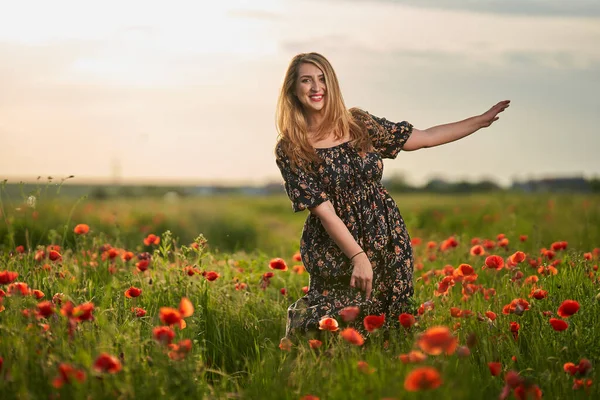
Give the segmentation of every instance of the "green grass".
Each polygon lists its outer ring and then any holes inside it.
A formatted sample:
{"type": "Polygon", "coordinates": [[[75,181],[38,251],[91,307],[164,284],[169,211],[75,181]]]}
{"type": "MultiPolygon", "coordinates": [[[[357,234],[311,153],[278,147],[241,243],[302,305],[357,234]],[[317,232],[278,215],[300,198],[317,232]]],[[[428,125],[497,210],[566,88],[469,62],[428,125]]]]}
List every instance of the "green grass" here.
{"type": "MultiPolygon", "coordinates": [[[[410,331],[394,328],[386,349],[380,332],[375,332],[363,348],[347,344],[337,333],[323,332],[323,347],[313,351],[304,340],[287,352],[279,349],[279,340],[284,334],[287,305],[301,296],[309,276],[291,271],[306,213],[293,213],[286,197],[218,197],[186,199],[173,203],[147,199],[112,200],[101,202],[40,196],[34,209],[21,200],[2,197],[0,212],[0,271],[17,271],[17,280],[46,295],[39,300],[32,296],[4,296],[0,316],[0,392],[3,398],[35,399],[40,398],[199,398],[298,399],[309,394],[325,399],[439,398],[444,399],[498,398],[504,384],[504,372],[513,369],[540,387],[546,399],[598,397],[598,363],[600,359],[600,308],[597,260],[586,261],[582,255],[600,246],[600,197],[579,195],[523,195],[503,193],[493,195],[459,196],[394,195],[412,237],[424,240],[415,249],[416,262],[424,267],[415,271],[415,300],[418,305],[432,299],[436,308],[424,314],[410,331]],[[443,384],[433,391],[407,392],[403,380],[419,365],[403,364],[397,356],[416,348],[415,339],[430,326],[450,326],[462,347],[470,336],[478,339],[466,359],[453,355],[429,356],[421,365],[433,366],[440,372],[443,384]],[[568,248],[557,252],[558,275],[540,275],[525,262],[513,271],[482,269],[484,258],[469,255],[471,238],[494,239],[502,232],[510,241],[508,248],[491,251],[506,258],[519,249],[535,259],[555,241],[568,241],[568,248]],[[153,329],[160,325],[160,307],[177,307],[183,296],[190,299],[195,309],[183,331],[176,327],[174,343],[190,338],[193,347],[183,360],[175,361],[168,357],[168,348],[153,339],[153,329]],[[472,265],[478,275],[476,283],[498,292],[488,301],[479,292],[463,302],[460,282],[444,298],[432,294],[442,276],[423,277],[428,272],[463,263],[472,265]],[[80,322],[69,336],[67,320],[56,304],[56,313],[46,319],[23,315],[24,309],[35,310],[38,303],[59,293],[76,305],[92,301],[94,320],[80,322]],[[106,244],[138,254],[147,250],[153,255],[149,270],[141,274],[133,261],[102,259],[102,249],[106,244]],[[554,332],[542,311],[555,312],[565,298],[579,301],[580,311],[568,319],[567,331],[554,332]],[[583,389],[573,390],[573,378],[563,371],[564,362],[578,363],[581,358],[590,359],[594,368],[586,378],[593,381],[587,395],[583,389]],[[84,382],[72,382],[57,390],[52,384],[60,363],[69,363],[87,373],[84,382]],[[116,374],[96,373],[91,366],[102,351],[119,358],[123,369],[116,374]],[[272,257],[283,257],[291,270],[277,271],[265,291],[259,285],[272,257]],[[433,262],[425,245],[429,240],[439,243],[454,234],[460,246],[445,252],[436,250],[433,262]],[[502,314],[502,307],[516,297],[527,299],[532,306],[520,316],[502,314]],[[36,251],[52,244],[61,245],[62,261],[34,260],[36,251]],[[531,286],[522,283],[529,275],[539,275],[538,286],[550,292],[546,300],[529,299],[531,286]],[[183,272],[186,266],[219,273],[219,278],[212,282],[199,275],[189,276],[183,272]],[[459,319],[450,317],[450,307],[472,310],[475,316],[459,319]],[[148,233],[162,234],[160,246],[145,246],[142,241],[148,233]],[[500,360],[503,374],[493,378],[486,363],[500,360]],[[92,230],[85,236],[74,235],[73,227],[79,223],[87,223],[92,230]],[[364,360],[376,371],[367,375],[357,369],[357,361],[364,360]],[[195,250],[189,246],[202,233],[209,245],[195,250]],[[124,294],[131,285],[143,290],[141,296],[127,299],[124,294]],[[476,317],[490,309],[499,316],[493,323],[476,317]],[[514,340],[508,327],[512,320],[521,325],[518,340],[514,340]],[[146,317],[135,317],[131,307],[145,308],[146,317]],[[519,269],[525,277],[514,282],[510,280],[519,269]],[[26,246],[24,255],[14,252],[18,245],[26,246]],[[248,285],[244,290],[235,290],[236,282],[248,285]],[[527,241],[519,242],[519,235],[528,235],[527,241]],[[48,324],[47,332],[39,324],[48,324]]],[[[0,284],[7,293],[9,284],[0,284]]]]}

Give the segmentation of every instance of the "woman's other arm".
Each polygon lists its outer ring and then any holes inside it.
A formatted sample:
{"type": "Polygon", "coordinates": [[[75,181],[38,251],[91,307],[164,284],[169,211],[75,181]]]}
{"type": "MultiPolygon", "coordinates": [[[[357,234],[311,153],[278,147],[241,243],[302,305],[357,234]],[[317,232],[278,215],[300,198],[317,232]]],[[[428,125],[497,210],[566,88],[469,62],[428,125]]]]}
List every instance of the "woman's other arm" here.
{"type": "Polygon", "coordinates": [[[403,151],[412,151],[424,148],[433,147],[452,142],[465,137],[484,127],[488,127],[495,121],[499,119],[498,114],[510,106],[510,100],[506,100],[498,103],[484,113],[461,121],[440,125],[434,126],[424,130],[413,129],[411,135],[404,145],[403,151]]]}
{"type": "MultiPolygon", "coordinates": [[[[309,209],[311,213],[317,216],[320,220],[323,226],[333,240],[347,257],[350,258],[363,250],[354,238],[343,221],[339,217],[329,199],[315,207],[309,209]]],[[[372,287],[372,280],[373,274],[372,267],[365,253],[361,253],[352,259],[352,263],[354,268],[350,283],[351,286],[356,287],[366,292],[366,297],[370,298],[372,287]]]]}

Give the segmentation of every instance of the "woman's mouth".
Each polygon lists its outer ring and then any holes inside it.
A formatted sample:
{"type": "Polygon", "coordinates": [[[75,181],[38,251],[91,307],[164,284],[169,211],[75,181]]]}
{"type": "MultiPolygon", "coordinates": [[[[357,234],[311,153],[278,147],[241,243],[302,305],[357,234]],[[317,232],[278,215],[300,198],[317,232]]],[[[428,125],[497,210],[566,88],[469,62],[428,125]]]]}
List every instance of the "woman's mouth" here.
{"type": "Polygon", "coordinates": [[[314,102],[318,102],[322,101],[323,97],[323,95],[321,94],[317,95],[310,95],[309,98],[314,102]]]}

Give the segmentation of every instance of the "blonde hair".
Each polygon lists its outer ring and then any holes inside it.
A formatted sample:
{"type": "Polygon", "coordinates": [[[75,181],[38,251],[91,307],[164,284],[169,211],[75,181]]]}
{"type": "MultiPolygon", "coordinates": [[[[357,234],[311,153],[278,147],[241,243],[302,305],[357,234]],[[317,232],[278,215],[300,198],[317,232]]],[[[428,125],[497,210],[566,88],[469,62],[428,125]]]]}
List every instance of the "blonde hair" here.
{"type": "Polygon", "coordinates": [[[322,161],[308,139],[307,123],[300,100],[296,97],[296,87],[300,65],[304,63],[311,63],[317,67],[323,72],[326,88],[325,104],[323,108],[324,119],[315,136],[316,140],[325,138],[332,132],[337,140],[346,136],[347,132],[353,145],[361,151],[369,151],[373,148],[363,121],[366,113],[358,109],[347,110],[340,89],[336,74],[328,60],[320,54],[312,52],[298,54],[291,61],[286,72],[277,105],[276,118],[277,129],[279,134],[278,139],[283,151],[290,160],[292,168],[303,166],[306,170],[313,171],[312,162],[318,163],[322,161]]]}

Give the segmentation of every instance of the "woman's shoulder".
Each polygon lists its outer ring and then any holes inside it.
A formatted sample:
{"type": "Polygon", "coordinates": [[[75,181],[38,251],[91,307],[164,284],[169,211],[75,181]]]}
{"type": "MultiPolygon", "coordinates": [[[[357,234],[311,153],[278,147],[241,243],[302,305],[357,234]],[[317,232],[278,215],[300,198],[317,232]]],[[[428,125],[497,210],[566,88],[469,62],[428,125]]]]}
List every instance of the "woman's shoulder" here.
{"type": "Polygon", "coordinates": [[[287,158],[287,149],[289,144],[288,144],[286,139],[282,137],[281,137],[277,139],[275,146],[275,155],[277,159],[287,158]]]}
{"type": "Polygon", "coordinates": [[[363,109],[358,107],[353,107],[348,110],[353,118],[358,119],[366,119],[370,117],[370,113],[363,109]]]}

